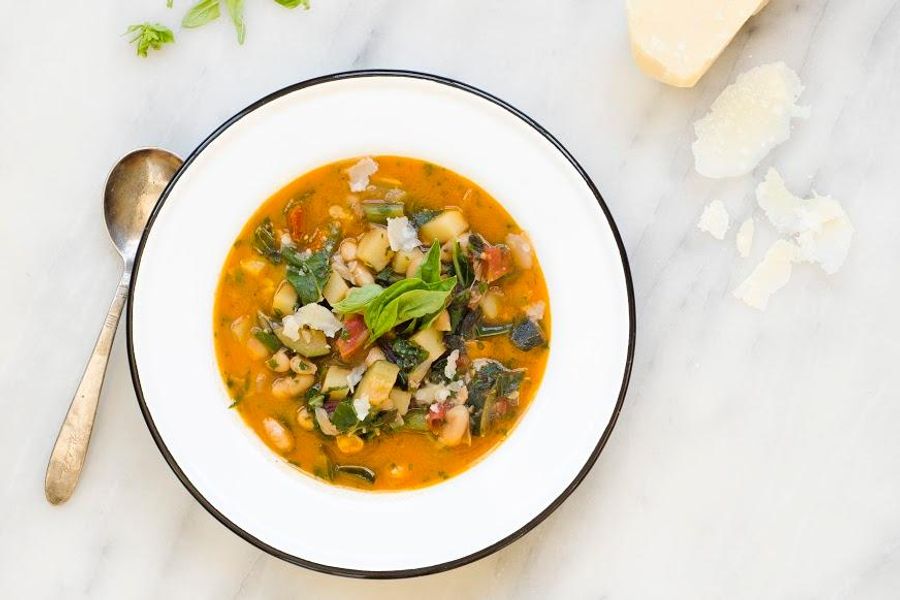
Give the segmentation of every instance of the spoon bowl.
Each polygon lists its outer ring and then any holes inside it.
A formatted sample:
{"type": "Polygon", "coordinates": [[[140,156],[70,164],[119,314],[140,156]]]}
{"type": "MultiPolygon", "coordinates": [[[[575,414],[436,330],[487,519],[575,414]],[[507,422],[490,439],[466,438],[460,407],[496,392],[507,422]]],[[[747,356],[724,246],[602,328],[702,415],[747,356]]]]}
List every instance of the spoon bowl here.
{"type": "Polygon", "coordinates": [[[104,197],[104,214],[110,238],[128,266],[132,261],[147,221],[159,197],[172,177],[181,165],[181,159],[168,151],[156,148],[145,148],[136,150],[126,155],[117,163],[108,176],[104,197]]]}
{"type": "Polygon", "coordinates": [[[148,148],[133,151],[121,159],[111,171],[107,181],[104,198],[104,214],[110,237],[124,261],[124,269],[112,303],[87,366],[60,430],[49,461],[45,481],[45,493],[49,503],[58,504],[69,499],[74,491],[82,470],[92,430],[110,352],[118,322],[126,301],[134,258],[143,232],[155,204],[183,161],[175,155],[162,149],[148,148]]]}

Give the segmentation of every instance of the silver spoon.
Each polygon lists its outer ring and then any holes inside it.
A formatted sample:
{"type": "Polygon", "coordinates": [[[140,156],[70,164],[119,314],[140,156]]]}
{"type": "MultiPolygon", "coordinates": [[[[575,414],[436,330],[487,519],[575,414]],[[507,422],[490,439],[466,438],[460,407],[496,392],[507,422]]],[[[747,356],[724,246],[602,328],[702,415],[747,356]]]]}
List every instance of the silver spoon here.
{"type": "Polygon", "coordinates": [[[93,426],[111,348],[118,322],[126,301],[136,251],[148,219],[162,192],[182,163],[181,159],[169,152],[161,149],[149,148],[134,151],[122,158],[112,170],[107,180],[104,198],[105,219],[111,239],[124,261],[124,270],[94,349],[61,428],[49,460],[45,481],[45,494],[50,504],[59,504],[69,499],[73,493],[82,470],[93,426]]]}

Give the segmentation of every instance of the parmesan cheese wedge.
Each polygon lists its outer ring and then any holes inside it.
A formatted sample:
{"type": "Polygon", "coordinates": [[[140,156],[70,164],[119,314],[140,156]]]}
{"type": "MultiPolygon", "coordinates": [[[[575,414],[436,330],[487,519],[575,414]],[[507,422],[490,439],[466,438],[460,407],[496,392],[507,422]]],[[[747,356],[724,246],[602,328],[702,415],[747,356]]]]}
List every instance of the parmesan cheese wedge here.
{"type": "Polygon", "coordinates": [[[713,200],[704,210],[697,225],[699,229],[708,233],[716,239],[722,240],[727,232],[729,225],[729,215],[722,201],[718,200],[713,200]]]}
{"type": "Polygon", "coordinates": [[[777,240],[769,249],[763,259],[746,279],[733,291],[733,295],[748,305],[759,310],[765,310],[771,295],[783,287],[789,282],[792,272],[792,266],[799,256],[799,248],[793,243],[786,240],[777,240]]]}
{"type": "Polygon", "coordinates": [[[750,173],[770,151],[790,138],[792,118],[808,118],[810,111],[808,107],[799,107],[796,102],[804,88],[795,72],[780,62],[756,67],[740,75],[734,83],[726,88],[713,103],[709,113],[694,124],[696,139],[692,146],[697,172],[707,177],[716,178],[738,176],[750,173]]]}
{"type": "Polygon", "coordinates": [[[770,168],[763,182],[758,185],[756,192],[757,202],[773,225],[780,233],[792,235],[799,248],[799,260],[818,264],[828,275],[838,271],[846,259],[853,236],[854,229],[842,206],[834,199],[814,193],[813,197],[805,199],[796,196],[787,189],[781,176],[775,169],[770,168]]]}
{"type": "Polygon", "coordinates": [[[764,7],[769,0],[627,0],[626,8],[632,53],[640,69],[651,77],[668,84],[680,87],[692,87],[710,67],[748,19],[764,7]]]}

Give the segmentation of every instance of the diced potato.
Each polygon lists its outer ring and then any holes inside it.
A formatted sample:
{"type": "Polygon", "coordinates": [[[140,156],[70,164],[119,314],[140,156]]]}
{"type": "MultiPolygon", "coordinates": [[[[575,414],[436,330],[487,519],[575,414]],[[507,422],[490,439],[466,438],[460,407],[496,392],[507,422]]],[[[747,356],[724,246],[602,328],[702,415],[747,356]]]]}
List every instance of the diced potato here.
{"type": "Polygon", "coordinates": [[[376,271],[381,271],[386,266],[393,256],[386,229],[382,227],[372,227],[359,241],[357,249],[357,258],[371,267],[376,271]]]}
{"type": "Polygon", "coordinates": [[[502,296],[497,290],[490,290],[483,296],[479,302],[480,307],[484,316],[490,320],[497,319],[500,313],[502,296]]]}
{"type": "Polygon", "coordinates": [[[267,265],[266,261],[258,258],[247,258],[240,261],[241,269],[249,275],[256,277],[264,270],[267,265]]]}
{"type": "Polygon", "coordinates": [[[419,268],[425,259],[425,254],[418,250],[418,254],[415,254],[410,258],[405,275],[408,278],[414,277],[419,268]]]}
{"type": "Polygon", "coordinates": [[[441,332],[447,332],[451,331],[452,325],[449,313],[445,308],[438,316],[435,320],[433,326],[435,329],[441,332]]]}
{"type": "Polygon", "coordinates": [[[387,361],[377,361],[367,369],[354,394],[354,400],[366,396],[371,406],[378,408],[387,401],[399,373],[399,367],[387,361]]]}
{"type": "Polygon", "coordinates": [[[434,327],[430,327],[417,333],[410,337],[411,341],[417,344],[428,352],[427,360],[434,361],[446,351],[446,347],[443,341],[443,334],[434,327]]]}
{"type": "Polygon", "coordinates": [[[409,251],[400,251],[395,254],[392,261],[392,269],[397,273],[405,274],[407,271],[411,262],[416,258],[420,264],[424,257],[422,251],[417,248],[409,251]]]}
{"type": "Polygon", "coordinates": [[[298,296],[293,286],[288,281],[283,280],[279,285],[273,297],[272,310],[277,315],[285,315],[293,313],[298,300],[298,296]]]}
{"type": "Polygon", "coordinates": [[[348,393],[348,383],[347,378],[350,372],[348,369],[335,365],[329,366],[322,384],[322,392],[328,394],[330,399],[336,400],[340,400],[346,397],[348,393]]]}
{"type": "Polygon", "coordinates": [[[433,219],[422,226],[419,232],[422,239],[425,243],[429,244],[436,240],[442,244],[454,239],[461,235],[467,230],[469,226],[465,218],[461,212],[457,210],[452,209],[443,212],[433,219]]]}
{"type": "Polygon", "coordinates": [[[274,333],[282,343],[290,349],[308,358],[323,356],[330,353],[331,349],[328,343],[326,335],[322,331],[305,328],[301,329],[297,341],[285,336],[281,327],[275,327],[274,333]]]}
{"type": "Polygon", "coordinates": [[[427,358],[414,369],[410,374],[408,378],[410,387],[414,388],[418,386],[427,374],[430,368],[432,363],[446,351],[446,347],[443,341],[443,334],[434,327],[430,327],[413,335],[410,340],[422,347],[428,354],[427,358]]]}
{"type": "Polygon", "coordinates": [[[389,394],[389,400],[393,409],[397,410],[399,415],[401,416],[405,415],[408,411],[412,396],[410,392],[394,387],[389,394]]]}
{"type": "Polygon", "coordinates": [[[333,306],[345,298],[349,291],[349,287],[341,276],[340,276],[333,270],[323,289],[323,295],[329,304],[333,306]]]}

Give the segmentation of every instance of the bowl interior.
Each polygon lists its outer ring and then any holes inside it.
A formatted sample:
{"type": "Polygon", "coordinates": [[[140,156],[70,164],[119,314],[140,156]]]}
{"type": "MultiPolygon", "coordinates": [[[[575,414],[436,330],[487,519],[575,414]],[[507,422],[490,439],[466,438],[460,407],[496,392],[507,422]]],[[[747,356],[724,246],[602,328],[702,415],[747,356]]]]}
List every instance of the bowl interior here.
{"type": "Polygon", "coordinates": [[[370,575],[428,569],[481,553],[525,528],[562,495],[589,463],[615,413],[627,374],[632,326],[624,255],[594,192],[574,164],[537,129],[496,102],[468,90],[431,79],[385,75],[329,79],[313,85],[296,87],[252,107],[214,135],[185,165],[160,207],[147,233],[135,277],[129,323],[133,372],[148,423],[166,457],[192,492],[236,532],[280,556],[315,568],[370,575]],[[438,485],[407,492],[367,493],[332,486],[297,472],[271,453],[228,406],[229,400],[216,367],[212,336],[213,300],[217,279],[230,244],[256,207],[295,177],[326,162],[368,154],[391,154],[421,158],[445,166],[476,182],[501,202],[531,237],[548,283],[553,323],[550,357],[540,390],[508,440],[469,470],[438,485]]]}

